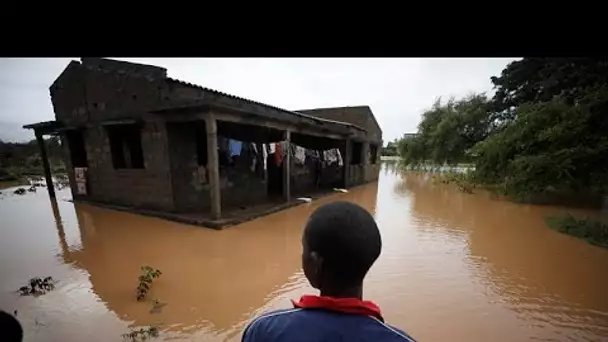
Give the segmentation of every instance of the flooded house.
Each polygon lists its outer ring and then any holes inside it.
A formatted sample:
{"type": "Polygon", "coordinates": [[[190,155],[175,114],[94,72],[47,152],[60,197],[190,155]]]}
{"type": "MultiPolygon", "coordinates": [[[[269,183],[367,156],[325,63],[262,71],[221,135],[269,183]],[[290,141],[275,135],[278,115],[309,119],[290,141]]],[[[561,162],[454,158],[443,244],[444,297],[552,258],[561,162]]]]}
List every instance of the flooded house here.
{"type": "MultiPolygon", "coordinates": [[[[224,93],[168,77],[166,68],[101,58],[83,58],[79,61],[71,61],[49,88],[56,120],[23,126],[34,131],[40,147],[48,183],[52,185],[42,135],[60,135],[74,200],[216,228],[234,224],[299,203],[298,197],[314,197],[337,188],[347,188],[377,180],[379,172],[379,149],[382,145],[382,132],[370,108],[366,106],[297,110],[287,110],[224,93]]],[[[54,197],[53,187],[49,186],[49,194],[54,197]]]]}

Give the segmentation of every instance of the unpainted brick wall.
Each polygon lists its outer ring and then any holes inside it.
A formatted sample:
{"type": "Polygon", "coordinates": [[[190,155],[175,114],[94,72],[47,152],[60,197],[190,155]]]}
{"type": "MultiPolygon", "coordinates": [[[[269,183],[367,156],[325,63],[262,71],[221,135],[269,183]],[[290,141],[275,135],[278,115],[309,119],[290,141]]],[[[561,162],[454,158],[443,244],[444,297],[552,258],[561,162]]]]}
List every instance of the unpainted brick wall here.
{"type": "Polygon", "coordinates": [[[87,197],[92,200],[142,208],[169,210],[174,209],[166,137],[166,130],[163,122],[146,122],[142,129],[141,135],[145,169],[114,169],[110,149],[109,141],[106,129],[100,126],[85,130],[85,137],[87,152],[89,193],[87,197]]]}
{"type": "Polygon", "coordinates": [[[94,63],[86,66],[72,61],[51,88],[51,97],[57,119],[67,126],[78,125],[85,123],[125,117],[131,118],[143,115],[147,109],[156,108],[164,102],[171,100],[169,86],[161,76],[153,73],[138,72],[138,68],[121,67],[121,63],[115,66],[111,63],[94,63]]]}
{"type": "Polygon", "coordinates": [[[359,106],[357,107],[348,107],[326,108],[315,110],[305,110],[300,112],[310,115],[332,120],[351,123],[356,125],[366,130],[367,131],[366,138],[372,141],[382,141],[382,133],[374,121],[373,114],[369,108],[365,106],[359,106]]]}
{"type": "Polygon", "coordinates": [[[211,204],[209,188],[208,172],[205,172],[206,166],[199,167],[197,155],[196,134],[204,134],[206,140],[206,133],[203,126],[192,125],[189,121],[185,123],[168,123],[167,128],[169,147],[169,151],[171,166],[171,175],[175,210],[179,212],[209,212],[211,204]]]}
{"type": "MultiPolygon", "coordinates": [[[[262,203],[268,199],[268,188],[264,174],[263,167],[256,169],[261,171],[252,172],[250,169],[251,162],[248,158],[244,157],[234,166],[220,168],[220,184],[222,209],[228,209],[243,206],[248,206],[262,203]]],[[[260,155],[257,164],[259,168],[263,163],[260,155]]],[[[258,151],[262,151],[261,144],[258,144],[258,151]]],[[[242,144],[250,144],[246,142],[242,144]]]]}

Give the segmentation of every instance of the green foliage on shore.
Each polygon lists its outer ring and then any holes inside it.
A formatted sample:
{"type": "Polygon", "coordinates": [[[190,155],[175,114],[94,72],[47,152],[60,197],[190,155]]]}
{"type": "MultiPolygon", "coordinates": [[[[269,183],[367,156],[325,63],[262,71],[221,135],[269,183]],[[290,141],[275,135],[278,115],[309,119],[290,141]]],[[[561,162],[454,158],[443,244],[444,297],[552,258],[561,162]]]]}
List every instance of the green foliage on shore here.
{"type": "MultiPolygon", "coordinates": [[[[608,59],[576,58],[526,58],[509,64],[498,77],[491,77],[497,93],[490,99],[484,94],[473,94],[461,99],[437,100],[430,109],[424,112],[416,134],[406,136],[398,142],[397,149],[404,165],[414,166],[431,163],[437,165],[454,165],[460,163],[473,163],[474,169],[466,179],[470,186],[476,185],[498,189],[513,199],[529,200],[538,196],[545,198],[559,194],[603,196],[608,194],[608,107],[608,59]]],[[[450,178],[457,184],[463,183],[450,178]]]]}
{"type": "MultiPolygon", "coordinates": [[[[28,175],[43,175],[43,166],[39,148],[36,140],[32,140],[26,143],[16,143],[4,142],[0,140],[0,181],[17,181],[28,175]]],[[[56,137],[51,137],[45,141],[50,165],[53,172],[65,172],[65,167],[61,157],[62,150],[61,149],[60,140],[56,137]]]]}
{"type": "Polygon", "coordinates": [[[592,219],[578,219],[570,215],[564,216],[551,216],[546,218],[546,222],[549,227],[563,233],[584,239],[590,243],[596,245],[603,247],[608,248],[608,224],[592,219]]]}
{"type": "Polygon", "coordinates": [[[444,104],[439,98],[431,108],[422,114],[422,120],[419,126],[417,135],[404,138],[398,143],[398,150],[406,165],[416,165],[428,161],[441,165],[445,164],[454,165],[472,160],[469,152],[476,143],[486,138],[489,134],[490,120],[487,114],[490,107],[490,102],[484,94],[474,94],[460,100],[450,99],[444,104]]]}
{"type": "Polygon", "coordinates": [[[383,147],[381,151],[381,155],[384,156],[398,156],[398,145],[399,141],[400,140],[396,139],[395,140],[387,143],[387,146],[383,147]]]}

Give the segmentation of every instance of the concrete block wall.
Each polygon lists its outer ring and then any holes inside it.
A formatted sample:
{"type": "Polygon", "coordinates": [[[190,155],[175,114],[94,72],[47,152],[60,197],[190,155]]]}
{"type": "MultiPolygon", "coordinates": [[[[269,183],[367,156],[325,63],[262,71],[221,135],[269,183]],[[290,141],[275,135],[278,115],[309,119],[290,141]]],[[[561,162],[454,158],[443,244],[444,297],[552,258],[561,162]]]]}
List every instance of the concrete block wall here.
{"type": "Polygon", "coordinates": [[[128,206],[153,209],[160,209],[170,211],[174,209],[171,181],[169,156],[167,146],[165,125],[161,122],[146,122],[142,128],[141,137],[145,169],[114,169],[107,132],[105,128],[100,126],[85,130],[85,139],[87,152],[89,193],[87,198],[94,201],[107,202],[128,206]]]}
{"type": "Polygon", "coordinates": [[[367,131],[366,138],[369,140],[378,142],[382,140],[382,132],[374,119],[373,114],[368,106],[356,106],[352,107],[347,107],[325,108],[305,110],[298,110],[299,112],[327,119],[351,123],[363,128],[367,131]]]}
{"type": "Polygon", "coordinates": [[[79,125],[89,122],[94,122],[125,117],[132,117],[143,114],[147,108],[154,108],[170,100],[168,84],[164,80],[163,71],[166,76],[166,70],[162,68],[121,62],[95,59],[84,59],[82,63],[72,61],[50,88],[52,102],[57,120],[63,122],[66,126],[79,125]]]}
{"type": "Polygon", "coordinates": [[[211,202],[210,195],[209,174],[206,169],[206,165],[202,166],[198,165],[196,138],[197,133],[203,135],[206,140],[206,133],[202,125],[198,126],[186,121],[185,123],[167,123],[167,132],[171,169],[171,177],[173,193],[174,207],[176,212],[198,212],[205,213],[210,212],[211,202]]]}
{"type": "MultiPolygon", "coordinates": [[[[257,167],[255,171],[250,170],[251,163],[249,158],[245,156],[237,161],[236,165],[228,167],[220,167],[220,185],[222,210],[243,206],[248,206],[262,203],[268,199],[268,188],[262,165],[262,155],[258,154],[257,167]]],[[[261,143],[257,145],[258,151],[262,151],[261,143]]]]}
{"type": "Polygon", "coordinates": [[[295,158],[292,157],[291,162],[290,173],[291,191],[292,197],[308,192],[316,188],[316,177],[315,173],[316,171],[316,167],[313,160],[309,158],[306,159],[304,165],[296,163],[295,158]]]}

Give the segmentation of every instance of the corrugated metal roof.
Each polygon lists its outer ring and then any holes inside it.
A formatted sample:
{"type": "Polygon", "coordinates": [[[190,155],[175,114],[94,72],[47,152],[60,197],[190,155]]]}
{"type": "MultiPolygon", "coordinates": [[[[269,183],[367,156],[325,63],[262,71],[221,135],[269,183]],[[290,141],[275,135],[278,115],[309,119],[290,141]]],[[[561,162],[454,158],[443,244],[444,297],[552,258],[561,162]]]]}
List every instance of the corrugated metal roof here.
{"type": "Polygon", "coordinates": [[[323,122],[341,125],[351,127],[358,129],[362,131],[366,131],[365,129],[359,126],[349,123],[345,122],[326,119],[293,111],[288,110],[263,103],[251,100],[226,93],[205,87],[188,82],[173,78],[168,77],[165,79],[169,82],[176,83],[183,86],[200,89],[207,92],[245,102],[258,105],[289,114],[319,122],[323,122]]]}

